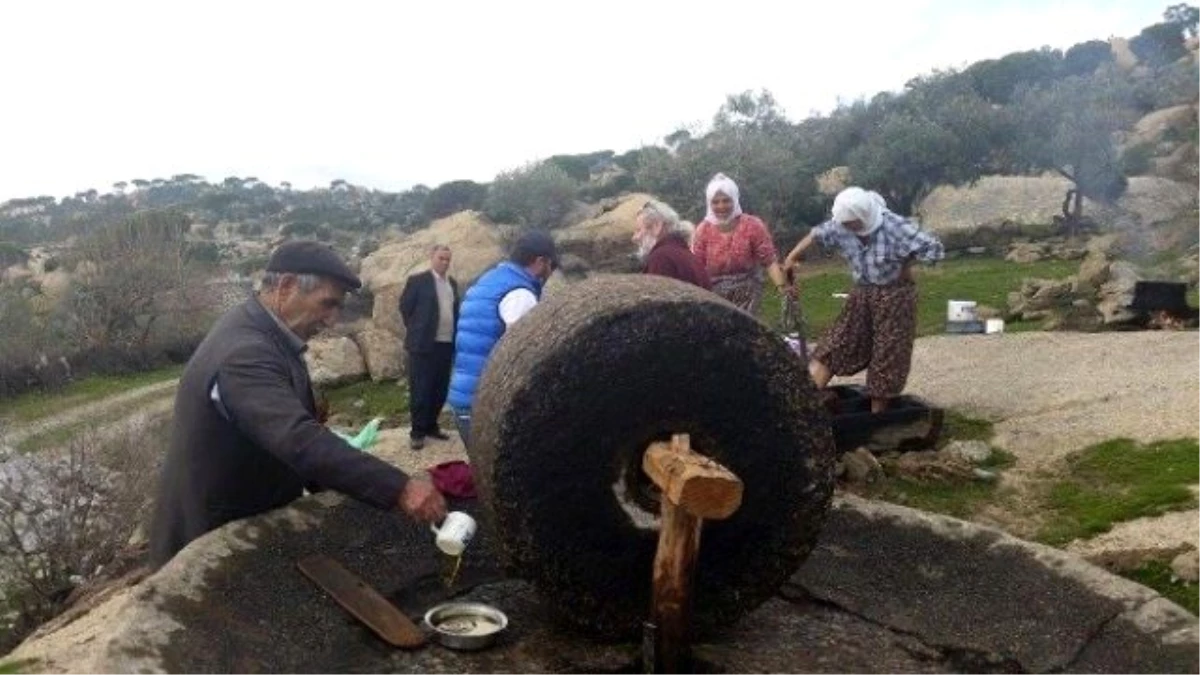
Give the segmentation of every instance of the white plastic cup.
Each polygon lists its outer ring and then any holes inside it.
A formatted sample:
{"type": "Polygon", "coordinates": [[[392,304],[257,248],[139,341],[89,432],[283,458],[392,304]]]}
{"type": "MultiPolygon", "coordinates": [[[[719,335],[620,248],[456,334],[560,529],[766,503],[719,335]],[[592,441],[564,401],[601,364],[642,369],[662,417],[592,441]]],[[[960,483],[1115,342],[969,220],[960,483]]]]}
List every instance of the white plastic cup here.
{"type": "Polygon", "coordinates": [[[430,525],[431,530],[435,535],[435,544],[442,552],[452,556],[460,556],[476,532],[477,524],[474,518],[465,512],[455,511],[448,513],[440,527],[430,525]]]}

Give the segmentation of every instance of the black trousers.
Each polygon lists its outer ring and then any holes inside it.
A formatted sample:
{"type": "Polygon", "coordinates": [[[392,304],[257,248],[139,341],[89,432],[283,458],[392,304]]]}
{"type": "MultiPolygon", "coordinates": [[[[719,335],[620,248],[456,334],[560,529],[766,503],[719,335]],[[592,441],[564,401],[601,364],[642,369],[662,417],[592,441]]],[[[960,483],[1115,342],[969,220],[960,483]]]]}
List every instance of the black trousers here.
{"type": "Polygon", "coordinates": [[[447,398],[454,348],[452,343],[436,342],[430,351],[410,352],[408,356],[408,370],[407,374],[410,397],[410,410],[412,422],[411,437],[423,437],[439,430],[437,418],[447,398]]]}

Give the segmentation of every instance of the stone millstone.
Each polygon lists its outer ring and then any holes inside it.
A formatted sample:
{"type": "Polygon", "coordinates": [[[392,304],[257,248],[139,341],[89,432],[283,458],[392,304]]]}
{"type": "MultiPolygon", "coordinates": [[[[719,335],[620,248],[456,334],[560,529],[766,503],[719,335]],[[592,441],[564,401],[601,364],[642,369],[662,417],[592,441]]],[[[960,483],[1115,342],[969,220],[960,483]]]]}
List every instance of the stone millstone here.
{"type": "Polygon", "coordinates": [[[731,469],[744,483],[743,504],[728,520],[704,522],[693,593],[695,627],[701,631],[729,623],[768,599],[800,565],[812,548],[833,491],[834,448],[829,421],[802,363],[783,341],[762,324],[711,293],[664,277],[630,276],[592,279],[567,288],[534,309],[502,338],[489,360],[473,407],[471,457],[480,494],[497,535],[499,552],[511,573],[531,581],[568,623],[613,638],[635,635],[648,614],[657,531],[658,498],[641,469],[642,454],[652,441],[669,439],[672,433],[690,433],[692,448],[731,469]]]}

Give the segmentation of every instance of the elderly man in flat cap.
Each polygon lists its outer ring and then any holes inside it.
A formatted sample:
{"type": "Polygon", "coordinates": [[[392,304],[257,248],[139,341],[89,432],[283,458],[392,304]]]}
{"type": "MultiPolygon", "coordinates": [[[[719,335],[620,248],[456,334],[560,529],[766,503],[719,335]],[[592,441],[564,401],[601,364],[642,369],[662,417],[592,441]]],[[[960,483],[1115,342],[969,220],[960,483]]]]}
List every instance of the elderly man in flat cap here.
{"type": "Polygon", "coordinates": [[[303,357],[307,340],[337,320],[346,292],[361,287],[359,279],[332,250],[316,241],[295,241],[279,246],[270,259],[258,294],[227,312],[207,335],[185,367],[176,396],[172,437],[161,475],[150,539],[152,565],[162,566],[191,541],[228,522],[282,507],[302,495],[303,490],[329,488],[381,509],[399,509],[416,520],[436,522],[445,516],[445,498],[427,481],[410,478],[395,467],[346,443],[318,421],[310,379],[303,357]]]}

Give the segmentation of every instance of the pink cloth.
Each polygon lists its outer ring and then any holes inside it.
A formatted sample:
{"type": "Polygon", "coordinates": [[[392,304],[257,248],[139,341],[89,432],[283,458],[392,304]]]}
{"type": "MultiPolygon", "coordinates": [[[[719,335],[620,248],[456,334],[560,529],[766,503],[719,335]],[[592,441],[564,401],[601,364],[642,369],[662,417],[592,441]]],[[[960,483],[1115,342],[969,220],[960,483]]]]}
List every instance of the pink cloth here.
{"type": "Polygon", "coordinates": [[[437,464],[428,470],[432,482],[437,489],[446,496],[461,498],[476,498],[476,493],[473,478],[472,468],[466,462],[458,460],[437,464]]]}
{"type": "Polygon", "coordinates": [[[717,226],[706,220],[698,226],[693,237],[693,251],[711,277],[752,272],[757,266],[768,267],[777,261],[777,253],[771,236],[764,222],[756,216],[741,214],[732,232],[725,234],[717,226]]]}

